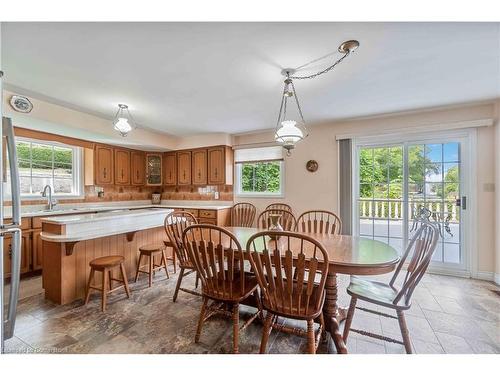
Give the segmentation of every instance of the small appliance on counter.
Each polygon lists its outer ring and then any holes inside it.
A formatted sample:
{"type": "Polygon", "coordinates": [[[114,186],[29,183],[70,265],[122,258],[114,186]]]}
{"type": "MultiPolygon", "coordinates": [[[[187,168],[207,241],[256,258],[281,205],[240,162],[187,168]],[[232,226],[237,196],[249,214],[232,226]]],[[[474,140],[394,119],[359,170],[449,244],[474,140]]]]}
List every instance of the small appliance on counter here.
{"type": "Polygon", "coordinates": [[[161,202],[161,193],[152,193],[152,204],[160,204],[161,202]]]}

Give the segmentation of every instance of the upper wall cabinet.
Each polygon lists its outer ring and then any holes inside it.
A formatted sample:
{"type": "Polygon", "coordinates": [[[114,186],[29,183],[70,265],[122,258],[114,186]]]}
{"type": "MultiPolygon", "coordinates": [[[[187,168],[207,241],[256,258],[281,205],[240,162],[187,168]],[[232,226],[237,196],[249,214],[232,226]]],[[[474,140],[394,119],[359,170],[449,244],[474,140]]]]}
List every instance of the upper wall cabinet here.
{"type": "Polygon", "coordinates": [[[177,154],[177,173],[178,171],[177,184],[180,185],[191,185],[191,151],[178,151],[177,154]]]}
{"type": "Polygon", "coordinates": [[[177,156],[175,152],[164,153],[163,163],[164,167],[163,180],[165,185],[169,186],[173,186],[177,185],[177,156]]]}
{"type": "Polygon", "coordinates": [[[114,164],[115,180],[115,184],[120,185],[130,185],[130,168],[131,164],[130,159],[130,151],[121,149],[114,149],[114,158],[115,162],[114,164]]]}
{"type": "Polygon", "coordinates": [[[97,144],[95,145],[94,160],[94,165],[95,185],[105,185],[114,183],[114,151],[112,147],[104,145],[97,144]]]}
{"type": "Polygon", "coordinates": [[[207,185],[207,149],[202,149],[200,150],[193,150],[191,154],[192,164],[192,185],[207,185]]]}
{"type": "Polygon", "coordinates": [[[131,181],[132,185],[145,185],[145,168],[146,170],[145,154],[144,152],[136,151],[131,151],[131,181]]]}
{"type": "Polygon", "coordinates": [[[154,186],[158,186],[162,184],[162,154],[146,154],[146,181],[147,185],[154,186]]]}
{"type": "Polygon", "coordinates": [[[233,151],[229,147],[225,146],[210,147],[207,152],[208,154],[208,185],[222,185],[224,184],[229,185],[233,185],[233,151]]]}

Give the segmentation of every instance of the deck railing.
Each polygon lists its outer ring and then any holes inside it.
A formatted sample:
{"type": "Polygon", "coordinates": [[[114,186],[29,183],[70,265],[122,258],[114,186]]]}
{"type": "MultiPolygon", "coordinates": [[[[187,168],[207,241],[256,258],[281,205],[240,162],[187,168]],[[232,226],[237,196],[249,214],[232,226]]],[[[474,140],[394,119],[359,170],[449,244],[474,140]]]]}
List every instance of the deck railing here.
{"type": "MultiPolygon", "coordinates": [[[[400,200],[396,200],[392,199],[386,200],[359,199],[358,204],[360,218],[369,218],[392,219],[396,220],[403,219],[403,202],[400,200]]],[[[434,218],[440,221],[444,221],[448,218],[449,222],[459,222],[459,207],[456,206],[455,202],[431,201],[412,201],[408,203],[409,220],[413,220],[415,218],[415,214],[419,212],[421,208],[425,207],[431,211],[434,218]]]]}

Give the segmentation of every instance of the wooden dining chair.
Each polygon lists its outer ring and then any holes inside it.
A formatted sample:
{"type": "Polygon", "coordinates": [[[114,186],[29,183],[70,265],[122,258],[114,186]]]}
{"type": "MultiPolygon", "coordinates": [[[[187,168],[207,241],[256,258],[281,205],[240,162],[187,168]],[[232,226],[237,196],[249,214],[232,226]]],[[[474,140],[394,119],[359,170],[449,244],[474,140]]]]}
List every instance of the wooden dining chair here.
{"type": "Polygon", "coordinates": [[[292,212],[287,210],[279,209],[267,209],[258,216],[257,223],[258,228],[261,229],[266,230],[270,228],[272,222],[271,219],[271,215],[280,215],[279,222],[282,227],[284,231],[291,231],[295,230],[297,222],[292,212]]]}
{"type": "Polygon", "coordinates": [[[249,203],[245,203],[241,202],[243,203],[238,203],[233,206],[231,210],[231,226],[236,227],[252,227],[256,214],[256,208],[253,204],[249,203]]]}
{"type": "Polygon", "coordinates": [[[428,221],[423,221],[411,240],[396,269],[389,283],[378,282],[351,276],[351,282],[347,289],[348,294],[352,296],[344,328],[343,337],[346,343],[350,331],[378,339],[404,345],[407,354],[412,354],[412,348],[408,330],[405,319],[404,312],[411,307],[411,297],[416,287],[426,271],[433,255],[439,236],[439,229],[428,221]],[[356,308],[363,311],[398,320],[403,341],[369,332],[351,328],[354,313],[356,308]],[[366,308],[356,307],[357,299],[395,310],[396,316],[366,308]],[[399,276],[402,276],[402,286],[398,288],[397,283],[399,276]],[[404,271],[402,267],[409,261],[404,271]]]}
{"type": "Polygon", "coordinates": [[[325,299],[325,285],[328,272],[328,254],[322,245],[314,239],[303,234],[291,232],[281,232],[278,240],[271,240],[269,236],[275,236],[276,232],[266,231],[254,235],[247,241],[246,252],[261,289],[263,307],[267,312],[264,325],[260,349],[260,353],[265,353],[268,340],[272,329],[274,328],[308,338],[307,352],[314,354],[319,344],[321,336],[324,331],[324,322],[322,310],[325,299]],[[277,316],[305,321],[307,322],[307,330],[299,329],[276,324],[275,320],[277,316]],[[319,329],[315,333],[314,328],[314,320],[319,318],[319,329]],[[319,282],[315,282],[315,277],[319,275],[319,282]],[[305,270],[307,265],[309,272],[305,270]]]}
{"type": "Polygon", "coordinates": [[[186,228],[183,233],[183,244],[189,255],[191,261],[195,266],[201,281],[203,300],[195,340],[198,344],[204,322],[215,314],[220,313],[227,315],[228,311],[224,306],[230,306],[233,325],[233,352],[238,353],[239,332],[249,326],[258,315],[262,316],[262,309],[257,288],[257,280],[255,276],[245,271],[244,253],[239,242],[234,235],[223,228],[208,224],[195,224],[186,228]],[[258,307],[256,312],[240,327],[239,322],[239,304],[250,296],[254,297],[258,307]],[[213,302],[208,305],[209,299],[213,302]]]}
{"type": "Polygon", "coordinates": [[[277,209],[286,210],[292,212],[292,209],[290,205],[283,203],[272,203],[266,207],[266,210],[273,209],[277,209]]]}
{"type": "MultiPolygon", "coordinates": [[[[193,290],[182,288],[181,286],[183,278],[196,271],[194,264],[190,261],[182,241],[182,232],[190,225],[197,224],[197,220],[191,213],[184,211],[180,211],[178,212],[174,212],[167,215],[164,221],[164,227],[169,240],[179,261],[180,272],[173,297],[173,302],[176,302],[179,290],[188,293],[201,296],[201,294],[193,290]]],[[[198,288],[198,277],[196,277],[195,288],[198,288]]]]}
{"type": "Polygon", "coordinates": [[[310,210],[312,211],[307,211],[300,215],[297,221],[296,231],[301,232],[307,233],[324,234],[341,234],[342,224],[341,219],[334,213],[329,211],[323,210],[310,210]]]}

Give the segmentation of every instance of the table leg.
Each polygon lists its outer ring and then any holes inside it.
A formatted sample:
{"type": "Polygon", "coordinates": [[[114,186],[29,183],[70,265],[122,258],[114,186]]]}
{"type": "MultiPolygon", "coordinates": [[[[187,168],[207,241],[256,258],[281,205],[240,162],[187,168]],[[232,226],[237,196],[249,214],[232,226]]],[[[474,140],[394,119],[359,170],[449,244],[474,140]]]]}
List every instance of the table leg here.
{"type": "Polygon", "coordinates": [[[326,296],[323,311],[325,316],[325,320],[326,330],[329,331],[336,347],[337,353],[343,354],[347,354],[347,349],[340,332],[339,325],[338,315],[337,296],[337,275],[334,273],[328,273],[325,288],[326,292],[326,296]]]}

